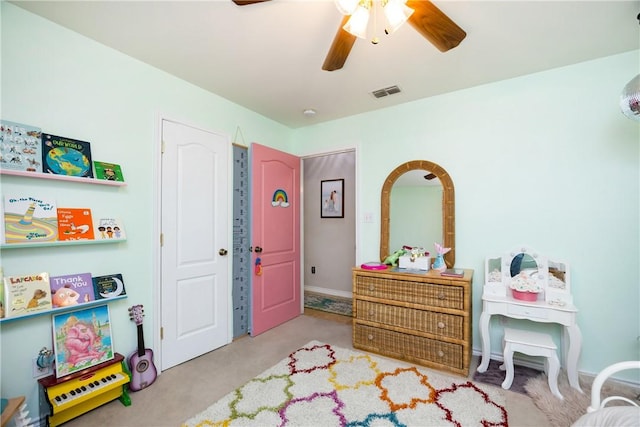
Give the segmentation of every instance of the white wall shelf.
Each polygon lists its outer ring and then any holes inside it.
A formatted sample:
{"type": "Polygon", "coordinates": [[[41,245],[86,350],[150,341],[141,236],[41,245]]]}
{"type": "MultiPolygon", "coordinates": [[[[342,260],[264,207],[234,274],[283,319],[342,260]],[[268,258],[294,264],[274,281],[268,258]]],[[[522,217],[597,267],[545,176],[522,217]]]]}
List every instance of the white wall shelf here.
{"type": "Polygon", "coordinates": [[[57,180],[71,182],[76,182],[90,184],[113,186],[126,186],[126,182],[104,180],[92,178],[80,177],[34,172],[19,171],[15,170],[0,169],[0,175],[7,175],[25,177],[29,178],[44,179],[57,180]]]}
{"type": "Polygon", "coordinates": [[[22,243],[0,244],[0,250],[13,249],[35,248],[42,247],[68,246],[83,245],[109,244],[116,243],[125,242],[127,239],[101,239],[97,240],[78,240],[58,241],[38,242],[26,243],[22,243]]]}
{"type": "Polygon", "coordinates": [[[23,320],[29,318],[45,315],[50,315],[65,312],[88,308],[89,307],[107,304],[112,302],[116,300],[125,299],[127,298],[127,295],[122,295],[114,297],[107,298],[91,301],[84,303],[72,306],[55,308],[53,309],[19,316],[2,318],[0,319],[0,323],[5,323],[17,320],[23,320]]]}

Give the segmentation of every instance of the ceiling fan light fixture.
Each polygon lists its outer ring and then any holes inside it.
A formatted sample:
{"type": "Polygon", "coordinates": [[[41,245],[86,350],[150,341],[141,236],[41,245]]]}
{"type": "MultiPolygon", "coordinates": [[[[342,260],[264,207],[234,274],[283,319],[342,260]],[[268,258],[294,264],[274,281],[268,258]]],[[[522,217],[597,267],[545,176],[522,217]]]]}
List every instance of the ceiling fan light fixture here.
{"type": "Polygon", "coordinates": [[[387,34],[393,33],[405,23],[409,17],[413,14],[414,10],[407,6],[406,5],[406,0],[388,0],[383,10],[388,23],[386,30],[387,34]]]}
{"type": "Polygon", "coordinates": [[[362,5],[359,5],[344,26],[343,29],[353,35],[360,38],[367,38],[367,29],[369,18],[369,10],[362,5]]]}
{"type": "Polygon", "coordinates": [[[335,3],[336,7],[341,14],[345,15],[349,15],[353,14],[357,7],[360,1],[361,0],[335,0],[335,3]]]}

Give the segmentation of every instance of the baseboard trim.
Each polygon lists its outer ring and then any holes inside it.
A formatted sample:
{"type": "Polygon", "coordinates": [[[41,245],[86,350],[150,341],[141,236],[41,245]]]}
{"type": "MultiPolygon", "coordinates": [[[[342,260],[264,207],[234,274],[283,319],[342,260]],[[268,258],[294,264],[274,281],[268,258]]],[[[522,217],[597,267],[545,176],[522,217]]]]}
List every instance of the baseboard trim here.
{"type": "Polygon", "coordinates": [[[353,294],[350,292],[321,287],[313,286],[305,286],[303,291],[306,291],[323,294],[347,298],[352,298],[353,294]]]}

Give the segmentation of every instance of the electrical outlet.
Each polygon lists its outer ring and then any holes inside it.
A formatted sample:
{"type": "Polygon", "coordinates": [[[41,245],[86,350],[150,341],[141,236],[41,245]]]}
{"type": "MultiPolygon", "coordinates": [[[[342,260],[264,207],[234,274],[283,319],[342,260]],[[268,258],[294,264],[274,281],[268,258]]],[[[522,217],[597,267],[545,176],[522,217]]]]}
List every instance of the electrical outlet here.
{"type": "Polygon", "coordinates": [[[40,368],[37,363],[38,359],[38,357],[34,357],[32,361],[32,369],[33,379],[51,375],[53,374],[53,368],[54,367],[50,366],[44,368],[40,368]]]}

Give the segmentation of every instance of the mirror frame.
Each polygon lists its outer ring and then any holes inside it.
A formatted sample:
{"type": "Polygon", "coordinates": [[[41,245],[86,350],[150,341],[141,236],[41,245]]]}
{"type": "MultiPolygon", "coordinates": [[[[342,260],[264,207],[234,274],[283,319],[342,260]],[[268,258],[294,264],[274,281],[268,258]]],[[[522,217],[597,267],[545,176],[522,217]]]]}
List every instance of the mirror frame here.
{"type": "Polygon", "coordinates": [[[380,257],[381,263],[390,254],[389,249],[390,223],[390,197],[392,188],[397,179],[403,174],[409,171],[416,170],[424,170],[434,174],[441,182],[443,189],[442,213],[443,217],[443,246],[452,249],[443,257],[448,268],[453,268],[455,261],[455,216],[454,187],[453,182],[446,170],[437,164],[426,160],[413,160],[405,163],[399,166],[390,173],[386,179],[382,188],[381,197],[381,220],[380,257]]]}

